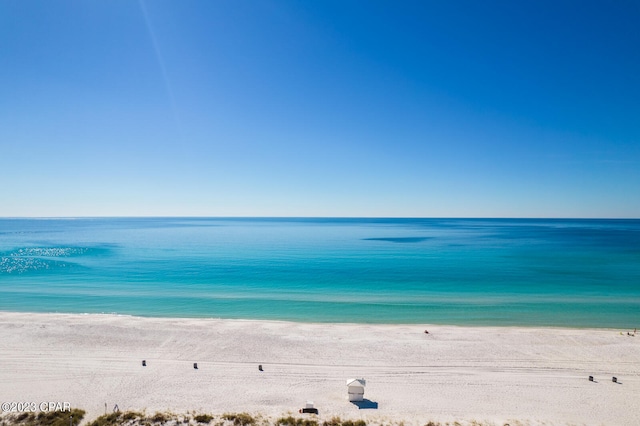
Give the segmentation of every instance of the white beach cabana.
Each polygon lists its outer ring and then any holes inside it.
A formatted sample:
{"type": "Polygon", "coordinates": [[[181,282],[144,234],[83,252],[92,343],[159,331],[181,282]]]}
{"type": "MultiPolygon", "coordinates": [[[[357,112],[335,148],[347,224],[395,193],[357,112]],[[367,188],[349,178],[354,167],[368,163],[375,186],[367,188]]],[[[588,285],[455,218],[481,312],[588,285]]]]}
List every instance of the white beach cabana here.
{"type": "Polygon", "coordinates": [[[365,379],[348,379],[346,384],[348,389],[348,401],[363,401],[364,397],[364,390],[366,383],[365,379]]]}

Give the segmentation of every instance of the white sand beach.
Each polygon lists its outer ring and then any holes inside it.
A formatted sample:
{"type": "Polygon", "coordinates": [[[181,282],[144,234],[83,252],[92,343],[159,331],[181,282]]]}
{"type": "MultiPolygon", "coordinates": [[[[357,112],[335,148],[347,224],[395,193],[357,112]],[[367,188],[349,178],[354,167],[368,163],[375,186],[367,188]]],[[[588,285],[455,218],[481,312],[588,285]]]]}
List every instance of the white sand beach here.
{"type": "Polygon", "coordinates": [[[89,421],[118,405],[120,410],[188,412],[194,410],[206,413],[245,412],[275,417],[295,413],[310,399],[320,411],[320,420],[338,416],[380,424],[394,421],[423,426],[426,422],[479,421],[496,424],[640,425],[640,336],[626,336],[627,330],[587,329],[468,327],[424,325],[307,324],[282,322],[204,319],[166,319],[100,315],[35,314],[0,312],[0,402],[60,401],[85,410],[89,421]],[[371,408],[361,408],[347,401],[346,379],[355,377],[367,379],[365,395],[371,408]]]}

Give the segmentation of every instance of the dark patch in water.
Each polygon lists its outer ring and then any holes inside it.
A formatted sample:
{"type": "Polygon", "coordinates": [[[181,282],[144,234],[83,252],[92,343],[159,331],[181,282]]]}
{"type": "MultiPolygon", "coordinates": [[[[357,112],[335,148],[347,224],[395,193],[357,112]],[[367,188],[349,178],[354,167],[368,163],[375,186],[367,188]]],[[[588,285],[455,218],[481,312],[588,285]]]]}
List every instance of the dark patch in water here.
{"type": "Polygon", "coordinates": [[[362,240],[371,241],[380,241],[398,243],[418,243],[430,239],[429,237],[379,237],[377,238],[365,238],[362,240]]]}

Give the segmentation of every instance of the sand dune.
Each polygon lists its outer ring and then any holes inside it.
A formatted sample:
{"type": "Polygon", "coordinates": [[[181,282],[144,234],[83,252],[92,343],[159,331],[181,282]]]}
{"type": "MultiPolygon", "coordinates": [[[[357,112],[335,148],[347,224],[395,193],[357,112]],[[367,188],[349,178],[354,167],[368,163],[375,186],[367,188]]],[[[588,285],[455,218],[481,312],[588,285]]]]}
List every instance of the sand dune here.
{"type": "Polygon", "coordinates": [[[499,424],[519,422],[533,424],[640,425],[640,336],[630,337],[615,330],[584,330],[580,329],[469,327],[410,325],[311,324],[263,321],[143,318],[107,315],[33,314],[1,312],[0,317],[0,402],[21,401],[25,402],[60,401],[86,410],[90,420],[117,406],[122,410],[228,412],[245,412],[276,416],[294,413],[308,400],[313,400],[323,420],[335,415],[378,423],[394,421],[423,425],[428,421],[483,421],[499,424]],[[365,395],[371,408],[362,409],[347,401],[345,379],[361,376],[368,381],[365,395]],[[586,380],[592,374],[596,382],[586,380]],[[620,383],[611,382],[614,375],[620,383]]]}

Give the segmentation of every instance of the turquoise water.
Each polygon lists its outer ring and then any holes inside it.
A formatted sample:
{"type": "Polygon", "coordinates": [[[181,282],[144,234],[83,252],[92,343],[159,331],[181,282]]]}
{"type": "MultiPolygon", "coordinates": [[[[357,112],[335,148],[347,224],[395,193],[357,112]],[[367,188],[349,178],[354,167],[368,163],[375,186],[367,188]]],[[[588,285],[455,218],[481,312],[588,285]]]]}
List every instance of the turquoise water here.
{"type": "Polygon", "coordinates": [[[428,323],[474,325],[527,325],[631,328],[640,326],[640,220],[428,219],[274,219],[223,218],[96,218],[88,219],[0,219],[0,311],[88,313],[111,313],[164,317],[199,317],[269,319],[321,322],[400,323],[428,323]]]}

